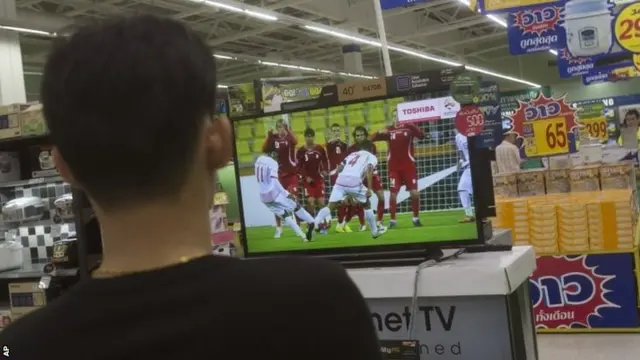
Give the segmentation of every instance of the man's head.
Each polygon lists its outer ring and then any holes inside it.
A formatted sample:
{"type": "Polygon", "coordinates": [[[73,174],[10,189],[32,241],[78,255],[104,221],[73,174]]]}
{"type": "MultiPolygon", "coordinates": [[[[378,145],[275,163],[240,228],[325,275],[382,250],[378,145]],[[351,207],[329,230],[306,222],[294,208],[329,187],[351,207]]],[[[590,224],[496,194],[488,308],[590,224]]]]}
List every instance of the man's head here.
{"type": "Polygon", "coordinates": [[[367,129],[363,126],[357,126],[354,130],[353,135],[355,142],[358,144],[368,139],[368,133],[367,129]]]}
{"type": "Polygon", "coordinates": [[[504,139],[509,142],[513,144],[516,144],[517,138],[517,133],[516,133],[512,131],[509,131],[504,134],[504,139]]]}
{"type": "Polygon", "coordinates": [[[288,130],[288,126],[285,120],[281,118],[281,119],[278,120],[276,124],[276,131],[280,136],[284,136],[287,134],[288,130]]]}
{"type": "Polygon", "coordinates": [[[366,151],[372,153],[373,153],[373,143],[369,140],[367,139],[357,143],[357,149],[360,151],[366,151]]]}
{"type": "Polygon", "coordinates": [[[625,126],[636,127],[640,125],[640,111],[639,113],[637,109],[631,109],[626,112],[624,119],[624,124],[625,126]]]}
{"type": "Polygon", "coordinates": [[[331,126],[331,135],[333,139],[340,139],[341,135],[341,127],[339,124],[335,123],[334,122],[331,126]]]}
{"type": "Polygon", "coordinates": [[[268,148],[264,151],[264,155],[265,155],[277,161],[278,159],[278,152],[277,152],[275,147],[272,146],[268,148]]]}
{"type": "Polygon", "coordinates": [[[391,113],[391,124],[394,125],[398,122],[397,109],[393,109],[391,113]]]}
{"type": "Polygon", "coordinates": [[[105,212],[148,204],[179,199],[183,193],[202,194],[204,201],[210,201],[207,192],[212,192],[216,169],[225,165],[230,157],[232,148],[230,126],[226,118],[215,119],[216,67],[210,50],[198,35],[177,21],[150,16],[115,19],[79,28],[67,37],[58,38],[45,65],[41,93],[44,113],[54,145],[53,155],[59,171],[67,181],[85,190],[95,205],[105,212]]]}
{"type": "Polygon", "coordinates": [[[311,146],[315,145],[315,131],[311,128],[306,128],[304,132],[305,144],[310,147],[311,146]]]}

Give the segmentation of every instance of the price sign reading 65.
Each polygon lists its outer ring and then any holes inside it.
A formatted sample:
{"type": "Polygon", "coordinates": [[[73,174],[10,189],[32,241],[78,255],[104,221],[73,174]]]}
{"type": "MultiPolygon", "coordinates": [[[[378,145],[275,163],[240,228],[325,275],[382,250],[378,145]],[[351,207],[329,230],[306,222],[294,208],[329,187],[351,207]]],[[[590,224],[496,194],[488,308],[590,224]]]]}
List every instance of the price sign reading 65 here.
{"type": "Polygon", "coordinates": [[[568,133],[566,121],[564,117],[557,117],[535,121],[531,123],[532,127],[532,137],[531,141],[525,141],[525,154],[528,156],[549,156],[558,154],[567,153],[569,149],[568,133]]]}

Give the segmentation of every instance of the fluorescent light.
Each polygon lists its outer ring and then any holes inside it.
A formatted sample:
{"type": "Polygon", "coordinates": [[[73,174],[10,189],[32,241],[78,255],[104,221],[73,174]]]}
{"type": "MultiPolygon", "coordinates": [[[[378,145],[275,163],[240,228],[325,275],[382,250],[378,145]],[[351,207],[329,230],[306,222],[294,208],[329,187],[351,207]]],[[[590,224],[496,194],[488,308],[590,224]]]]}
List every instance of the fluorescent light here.
{"type": "Polygon", "coordinates": [[[216,58],[220,59],[237,60],[237,58],[231,56],[216,54],[212,55],[216,58]]]}
{"type": "Polygon", "coordinates": [[[416,51],[398,47],[393,46],[389,46],[388,49],[394,51],[399,52],[428,60],[437,62],[456,67],[461,66],[463,64],[437,57],[436,57],[416,51]]]}
{"type": "Polygon", "coordinates": [[[503,19],[497,16],[489,14],[487,17],[496,23],[505,28],[507,28],[507,22],[503,19]]]}
{"type": "Polygon", "coordinates": [[[377,47],[381,47],[382,46],[380,42],[371,40],[342,33],[337,31],[315,26],[306,25],[303,27],[312,31],[321,33],[348,40],[349,40],[370,45],[377,47]]]}
{"type": "Polygon", "coordinates": [[[0,29],[11,31],[19,32],[37,35],[41,35],[51,37],[55,37],[57,33],[54,33],[43,31],[32,29],[18,27],[8,26],[1,26],[0,24],[0,29]]]}
{"type": "Polygon", "coordinates": [[[552,49],[548,51],[550,52],[548,53],[554,54],[552,55],[557,56],[558,53],[557,50],[552,49]]]}
{"type": "Polygon", "coordinates": [[[220,84],[216,86],[219,88],[229,88],[227,87],[229,86],[220,84]]]}
{"type": "Polygon", "coordinates": [[[541,85],[521,79],[501,74],[493,72],[489,70],[484,69],[469,65],[466,65],[466,69],[468,70],[477,72],[496,77],[515,82],[517,82],[534,87],[538,88],[542,86],[541,85]]]}
{"type": "Polygon", "coordinates": [[[219,2],[211,0],[190,0],[190,1],[226,10],[232,12],[239,13],[243,13],[251,17],[263,20],[272,21],[276,21],[279,19],[275,16],[271,15],[260,12],[249,10],[219,2]]]}
{"type": "MultiPolygon", "coordinates": [[[[280,67],[284,68],[291,69],[306,71],[323,73],[330,74],[334,74],[334,72],[329,70],[317,68],[302,66],[283,63],[268,61],[258,61],[259,64],[266,66],[280,67]]],[[[374,76],[344,72],[338,72],[339,75],[347,77],[361,78],[372,79],[377,78],[374,76]]]]}

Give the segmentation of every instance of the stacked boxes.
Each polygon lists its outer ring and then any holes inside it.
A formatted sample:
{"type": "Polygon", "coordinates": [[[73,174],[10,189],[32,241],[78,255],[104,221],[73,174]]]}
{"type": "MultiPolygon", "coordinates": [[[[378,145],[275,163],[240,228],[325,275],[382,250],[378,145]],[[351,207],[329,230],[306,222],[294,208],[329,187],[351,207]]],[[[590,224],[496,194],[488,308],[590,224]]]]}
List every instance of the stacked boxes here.
{"type": "Polygon", "coordinates": [[[544,179],[546,170],[528,170],[517,173],[517,178],[518,192],[520,196],[528,196],[545,195],[545,184],[544,179]]]}
{"type": "Polygon", "coordinates": [[[493,177],[494,195],[497,197],[518,197],[517,176],[515,173],[509,173],[505,174],[494,175],[493,177]]]}
{"type": "Polygon", "coordinates": [[[549,194],[562,193],[566,193],[570,192],[571,188],[570,189],[569,170],[567,169],[553,169],[545,172],[546,184],[546,193],[549,194]]]}
{"type": "Polygon", "coordinates": [[[556,205],[539,202],[531,202],[529,208],[530,242],[538,253],[553,253],[558,252],[558,226],[556,212],[556,205]]]}
{"type": "Polygon", "coordinates": [[[603,190],[610,189],[626,189],[630,188],[634,189],[636,185],[634,170],[634,166],[632,162],[621,162],[623,163],[601,165],[599,170],[600,176],[601,187],[603,190]]]}
{"type": "Polygon", "coordinates": [[[599,171],[599,165],[587,165],[585,166],[581,166],[570,169],[570,179],[571,191],[579,192],[580,191],[596,191],[600,190],[599,171]]]}
{"type": "Polygon", "coordinates": [[[494,227],[511,229],[515,245],[532,245],[539,254],[558,253],[581,253],[592,250],[597,251],[631,249],[635,246],[634,232],[637,221],[635,191],[628,189],[584,192],[515,198],[499,198],[496,202],[496,217],[494,227]]]}
{"type": "Polygon", "coordinates": [[[21,104],[10,104],[12,105],[0,106],[0,139],[6,139],[13,138],[21,136],[21,126],[19,117],[19,113],[23,110],[29,107],[29,105],[21,104]]]}
{"type": "Polygon", "coordinates": [[[589,250],[589,237],[587,224],[588,224],[587,206],[583,203],[566,202],[558,204],[557,216],[558,214],[559,249],[563,252],[581,252],[589,250]]]}

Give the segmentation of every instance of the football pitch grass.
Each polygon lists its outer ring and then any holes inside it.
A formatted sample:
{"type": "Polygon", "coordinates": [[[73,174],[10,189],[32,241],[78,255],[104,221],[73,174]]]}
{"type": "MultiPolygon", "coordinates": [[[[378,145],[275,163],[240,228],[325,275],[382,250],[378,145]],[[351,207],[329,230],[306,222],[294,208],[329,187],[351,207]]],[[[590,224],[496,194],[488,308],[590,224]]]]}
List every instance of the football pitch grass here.
{"type": "MultiPolygon", "coordinates": [[[[447,211],[427,212],[419,214],[423,227],[413,227],[411,214],[397,214],[397,228],[387,230],[387,233],[376,239],[372,239],[369,229],[363,232],[359,231],[360,227],[358,218],[354,217],[349,224],[353,233],[337,233],[335,229],[336,221],[332,221],[331,228],[327,230],[327,234],[323,235],[314,231],[314,236],[311,242],[304,242],[296,236],[292,229],[283,224],[283,233],[280,239],[274,239],[275,227],[271,226],[252,227],[246,228],[246,234],[248,251],[253,254],[257,253],[300,250],[321,249],[378,245],[406,244],[411,243],[473,239],[477,238],[476,223],[458,223],[464,216],[464,212],[460,210],[451,210],[447,211]]],[[[385,214],[384,223],[388,227],[389,215],[385,214]]],[[[306,231],[306,225],[301,224],[302,229],[306,231]]]]}

